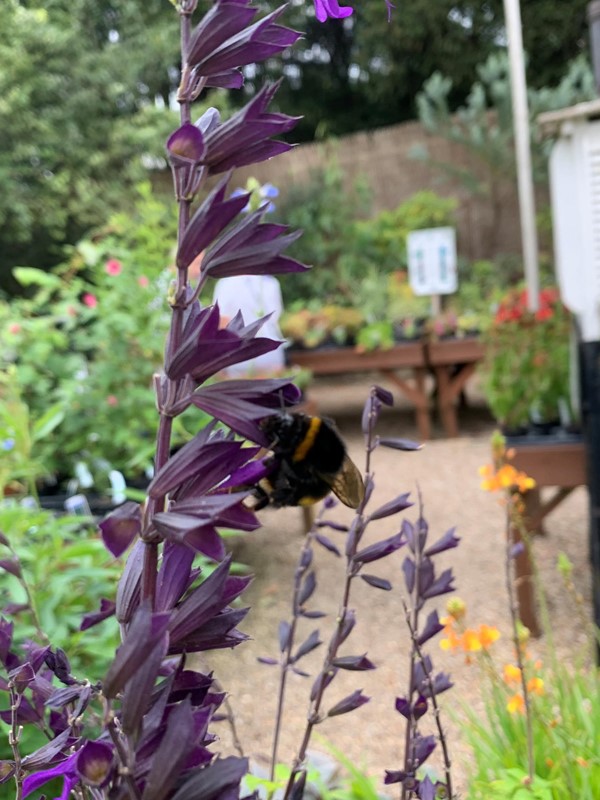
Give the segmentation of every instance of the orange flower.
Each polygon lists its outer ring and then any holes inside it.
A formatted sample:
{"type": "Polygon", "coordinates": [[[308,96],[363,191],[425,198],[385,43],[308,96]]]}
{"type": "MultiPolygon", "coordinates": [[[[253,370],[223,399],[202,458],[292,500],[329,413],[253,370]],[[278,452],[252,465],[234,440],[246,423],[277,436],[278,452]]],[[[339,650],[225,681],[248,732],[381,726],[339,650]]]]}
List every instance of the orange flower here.
{"type": "Polygon", "coordinates": [[[519,684],[521,680],[521,672],[520,668],[511,664],[506,664],[503,669],[503,678],[506,684],[519,684]]]}
{"type": "Polygon", "coordinates": [[[445,631],[446,637],[440,640],[440,646],[443,650],[452,651],[461,647],[462,639],[453,628],[451,624],[447,624],[446,621],[449,618],[445,618],[440,621],[446,624],[445,631]]]}
{"type": "Polygon", "coordinates": [[[464,631],[462,638],[462,647],[467,652],[479,652],[482,648],[482,643],[476,630],[468,629],[464,631]]]}
{"type": "Polygon", "coordinates": [[[514,714],[518,713],[523,714],[525,713],[525,705],[523,697],[519,692],[510,698],[506,706],[509,713],[514,714]]]}
{"type": "Polygon", "coordinates": [[[539,695],[544,695],[544,682],[542,678],[538,677],[533,677],[527,681],[527,686],[528,690],[533,693],[539,695]]]}
{"type": "Polygon", "coordinates": [[[500,638],[500,633],[498,629],[492,626],[481,624],[479,630],[479,637],[482,648],[487,650],[492,644],[500,638]]]}

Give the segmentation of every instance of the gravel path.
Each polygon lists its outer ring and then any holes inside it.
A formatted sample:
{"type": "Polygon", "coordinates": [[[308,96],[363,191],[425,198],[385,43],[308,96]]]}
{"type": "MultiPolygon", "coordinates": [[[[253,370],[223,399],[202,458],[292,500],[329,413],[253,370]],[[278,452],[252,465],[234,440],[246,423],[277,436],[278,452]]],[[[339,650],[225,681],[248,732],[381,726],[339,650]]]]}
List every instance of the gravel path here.
{"type": "MultiPolygon", "coordinates": [[[[376,488],[373,503],[382,503],[401,492],[421,490],[433,540],[455,525],[462,540],[459,547],[439,557],[438,570],[452,565],[456,576],[457,594],[467,602],[470,625],[495,624],[503,634],[493,649],[500,663],[511,658],[509,620],[504,575],[504,519],[497,498],[480,490],[478,467],[489,460],[489,437],[495,427],[475,389],[461,418],[461,437],[451,440],[441,438],[441,431],[434,427],[434,438],[418,453],[406,453],[379,448],[375,455],[376,488]]],[[[229,694],[246,754],[260,761],[269,757],[279,670],[257,663],[257,656],[277,656],[277,631],[279,620],[289,618],[291,580],[302,539],[301,515],[297,509],[263,511],[264,527],[235,545],[235,558],[249,565],[256,577],[244,600],[253,608],[241,628],[253,638],[235,650],[211,655],[210,665],[229,694]]],[[[318,727],[319,733],[354,761],[379,779],[385,768],[398,769],[404,732],[401,717],[393,710],[395,697],[406,692],[409,642],[400,603],[402,549],[372,570],[394,583],[394,592],[382,592],[357,581],[352,603],[359,621],[344,648],[344,654],[367,653],[378,669],[364,673],[344,672],[330,689],[329,705],[359,687],[372,698],[367,705],[347,716],[329,720],[318,727]]],[[[573,608],[554,569],[559,552],[565,552],[573,562],[576,587],[585,596],[586,612],[591,616],[590,577],[587,559],[587,491],[580,487],[548,518],[546,535],[535,542],[536,561],[549,597],[552,629],[562,657],[569,658],[577,645],[585,642],[584,634],[574,627],[573,608]]],[[[461,655],[443,653],[436,638],[429,649],[436,668],[450,672],[456,687],[442,696],[446,726],[451,733],[455,783],[464,792],[468,773],[469,752],[461,739],[456,717],[464,704],[478,708],[481,704],[476,668],[465,664],[461,655]]],[[[335,417],[357,465],[365,463],[358,420],[370,384],[364,381],[318,382],[312,393],[321,413],[335,417]]],[[[316,562],[318,585],[312,606],[329,613],[327,619],[303,621],[302,637],[318,626],[325,640],[338,606],[344,567],[339,559],[319,547],[316,562]]],[[[306,718],[307,696],[312,680],[290,675],[279,760],[289,760],[298,747],[306,718]]],[[[380,434],[416,437],[413,414],[403,404],[381,416],[380,434]]],[[[396,532],[386,520],[374,524],[368,533],[370,542],[396,532]]],[[[302,663],[302,667],[314,675],[322,657],[320,648],[302,663]]],[[[225,723],[221,731],[224,750],[231,745],[225,723]]],[[[338,518],[349,522],[352,512],[341,507],[338,518]]],[[[532,648],[543,657],[544,641],[540,639],[532,648]]],[[[441,614],[446,597],[437,604],[441,614]]]]}

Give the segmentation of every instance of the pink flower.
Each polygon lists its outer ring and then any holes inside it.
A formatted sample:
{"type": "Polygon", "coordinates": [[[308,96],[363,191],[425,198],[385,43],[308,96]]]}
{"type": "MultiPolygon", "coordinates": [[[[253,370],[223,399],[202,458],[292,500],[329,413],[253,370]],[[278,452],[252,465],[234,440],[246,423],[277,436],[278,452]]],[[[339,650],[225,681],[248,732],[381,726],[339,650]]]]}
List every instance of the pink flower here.
{"type": "Polygon", "coordinates": [[[18,323],[13,323],[9,325],[8,330],[10,333],[14,335],[19,333],[22,329],[20,324],[18,323]]]}
{"type": "Polygon", "coordinates": [[[77,314],[77,310],[74,306],[70,305],[67,308],[67,312],[69,316],[75,317],[77,314]]]}
{"type": "Polygon", "coordinates": [[[138,277],[138,282],[139,286],[143,288],[147,288],[149,285],[149,280],[147,276],[143,275],[142,275],[138,277]]]}
{"type": "Polygon", "coordinates": [[[106,401],[108,405],[114,407],[118,405],[118,399],[114,394],[113,396],[112,394],[107,396],[106,401]]]}
{"type": "Polygon", "coordinates": [[[116,276],[120,274],[122,270],[122,266],[121,262],[115,259],[110,259],[106,262],[105,269],[106,273],[112,276],[116,276]]]}
{"type": "Polygon", "coordinates": [[[83,297],[83,303],[90,308],[95,308],[98,303],[97,297],[90,293],[86,293],[83,297]]]}

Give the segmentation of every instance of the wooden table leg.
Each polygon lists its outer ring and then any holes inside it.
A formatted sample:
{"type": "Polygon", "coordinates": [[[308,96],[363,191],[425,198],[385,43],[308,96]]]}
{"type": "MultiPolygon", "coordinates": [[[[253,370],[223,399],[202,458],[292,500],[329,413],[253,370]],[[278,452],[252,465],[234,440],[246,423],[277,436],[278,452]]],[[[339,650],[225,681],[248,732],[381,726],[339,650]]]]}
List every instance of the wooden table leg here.
{"type": "Polygon", "coordinates": [[[425,383],[427,372],[427,367],[413,367],[414,379],[414,385],[412,385],[406,380],[399,377],[397,373],[392,370],[384,369],[380,369],[381,373],[399,388],[406,397],[415,407],[416,419],[420,440],[425,441],[429,439],[431,435],[431,425],[429,407],[429,399],[426,392],[425,383]]]}
{"type": "Polygon", "coordinates": [[[451,438],[458,437],[457,400],[467,381],[474,373],[476,365],[472,363],[458,365],[458,372],[451,376],[451,370],[455,369],[456,365],[447,364],[434,366],[434,371],[436,383],[438,412],[446,435],[451,438]]]}

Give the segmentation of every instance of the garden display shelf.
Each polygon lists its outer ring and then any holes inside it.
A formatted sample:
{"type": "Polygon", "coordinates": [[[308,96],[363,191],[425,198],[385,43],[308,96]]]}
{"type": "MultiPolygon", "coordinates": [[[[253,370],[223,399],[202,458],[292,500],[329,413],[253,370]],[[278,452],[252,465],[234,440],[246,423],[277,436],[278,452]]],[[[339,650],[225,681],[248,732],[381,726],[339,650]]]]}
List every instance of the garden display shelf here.
{"type": "MultiPolygon", "coordinates": [[[[558,434],[542,435],[506,436],[506,447],[515,451],[511,461],[515,468],[526,473],[536,481],[536,487],[522,494],[521,498],[525,508],[524,517],[527,532],[532,535],[544,533],[543,520],[552,511],[578,486],[587,484],[586,453],[584,441],[580,434],[570,434],[565,431],[558,434]],[[541,490],[546,487],[554,487],[555,491],[550,498],[542,501],[541,490]]],[[[541,633],[536,608],[530,554],[525,549],[515,559],[517,593],[521,620],[535,637],[541,633]]],[[[521,531],[513,529],[513,541],[521,541],[521,531]]]]}
{"type": "Polygon", "coordinates": [[[426,383],[427,374],[433,374],[439,415],[447,437],[458,436],[457,398],[484,354],[483,346],[477,337],[461,339],[452,339],[429,342],[422,340],[409,341],[396,344],[393,348],[361,352],[352,347],[330,347],[311,350],[290,349],[287,354],[290,364],[308,369],[315,375],[331,375],[358,372],[378,371],[391,381],[403,394],[414,407],[419,437],[423,442],[431,437],[430,395],[426,383]],[[409,376],[402,376],[400,372],[408,372],[409,376]]]}

